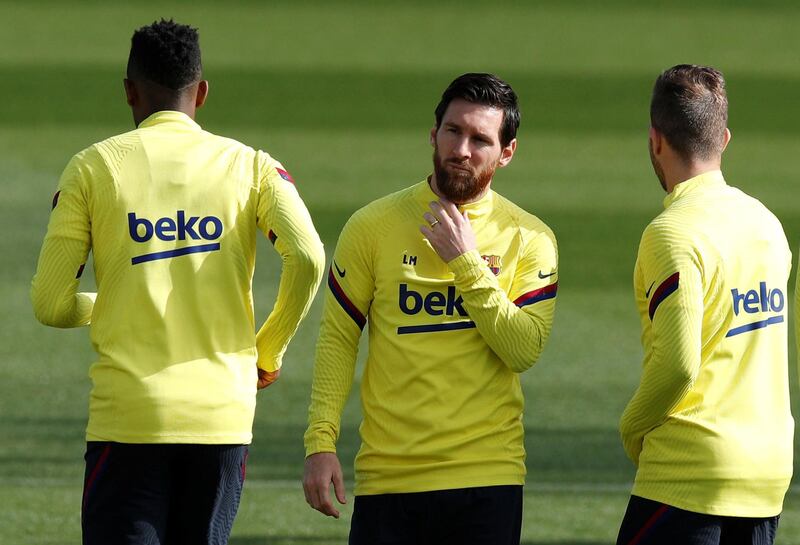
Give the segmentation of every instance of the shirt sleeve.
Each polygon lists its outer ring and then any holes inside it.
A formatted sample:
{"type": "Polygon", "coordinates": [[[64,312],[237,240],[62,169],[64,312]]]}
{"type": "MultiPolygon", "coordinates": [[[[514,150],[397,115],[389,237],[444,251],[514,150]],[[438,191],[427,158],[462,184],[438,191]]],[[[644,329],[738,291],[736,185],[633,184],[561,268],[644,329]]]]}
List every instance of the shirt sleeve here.
{"type": "Polygon", "coordinates": [[[274,307],[257,334],[258,367],[266,371],[274,371],[281,367],[283,355],[290,341],[309,309],[318,288],[323,273],[325,257],[323,247],[309,214],[288,172],[277,161],[269,161],[259,189],[258,226],[268,236],[282,260],[282,270],[274,307]]]}
{"type": "Polygon", "coordinates": [[[88,177],[99,174],[104,168],[101,159],[93,155],[89,149],[72,157],[63,173],[52,201],[52,209],[46,234],[42,246],[35,275],[31,287],[31,299],[35,316],[43,324],[55,327],[66,328],[84,326],[90,324],[96,293],[78,293],[79,282],[91,247],[91,227],[88,202],[88,177]]]}
{"type": "Polygon", "coordinates": [[[510,369],[516,372],[524,372],[536,363],[550,334],[554,315],[557,286],[557,247],[554,235],[549,230],[538,233],[527,246],[519,261],[510,292],[506,293],[499,285],[498,280],[476,249],[466,253],[447,263],[454,274],[456,287],[460,292],[469,316],[475,323],[478,331],[492,349],[510,369]]]}
{"type": "Polygon", "coordinates": [[[701,339],[703,315],[703,262],[699,253],[684,237],[667,227],[651,227],[645,231],[640,245],[636,273],[641,277],[635,284],[646,287],[644,295],[647,314],[642,317],[645,352],[640,384],[621,417],[620,429],[623,445],[627,454],[637,465],[646,433],[663,423],[693,386],[701,365],[701,339]]]}
{"type": "Polygon", "coordinates": [[[307,430],[304,437],[306,456],[319,452],[335,452],[335,446],[339,435],[341,414],[352,386],[359,341],[374,294],[373,239],[368,222],[363,221],[363,213],[357,212],[344,227],[340,236],[329,271],[322,322],[317,343],[307,430]]]}
{"type": "MultiPolygon", "coordinates": [[[[798,361],[798,365],[797,369],[799,377],[800,375],[800,274],[796,274],[794,301],[794,320],[795,342],[796,353],[798,361]]],[[[798,261],[798,271],[800,271],[800,258],[798,261]]]]}

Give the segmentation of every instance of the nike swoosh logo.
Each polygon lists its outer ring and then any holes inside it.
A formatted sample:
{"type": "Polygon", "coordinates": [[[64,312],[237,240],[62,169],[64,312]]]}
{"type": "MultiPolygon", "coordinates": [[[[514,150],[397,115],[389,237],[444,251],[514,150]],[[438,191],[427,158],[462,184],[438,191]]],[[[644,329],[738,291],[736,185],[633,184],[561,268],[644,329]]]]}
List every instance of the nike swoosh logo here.
{"type": "Polygon", "coordinates": [[[339,269],[338,266],[334,260],[333,263],[333,264],[337,272],[340,277],[344,278],[346,273],[346,269],[339,269]]]}
{"type": "Polygon", "coordinates": [[[651,291],[655,283],[655,280],[646,291],[645,296],[646,294],[646,298],[648,298],[651,291]]]}
{"type": "Polygon", "coordinates": [[[541,279],[545,279],[550,277],[556,274],[557,270],[545,275],[540,271],[538,272],[538,277],[541,279]]]}

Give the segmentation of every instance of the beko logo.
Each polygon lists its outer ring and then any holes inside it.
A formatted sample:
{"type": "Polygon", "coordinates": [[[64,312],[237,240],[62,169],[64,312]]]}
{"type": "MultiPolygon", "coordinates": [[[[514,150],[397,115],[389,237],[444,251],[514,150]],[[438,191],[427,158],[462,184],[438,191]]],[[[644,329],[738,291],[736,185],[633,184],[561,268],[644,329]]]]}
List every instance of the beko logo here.
{"type": "MultiPolygon", "coordinates": [[[[164,242],[179,241],[217,241],[221,236],[224,229],[222,222],[218,217],[211,215],[203,217],[197,216],[188,216],[184,210],[177,210],[175,217],[163,217],[153,220],[137,216],[134,211],[127,214],[129,234],[133,241],[139,243],[145,243],[154,238],[164,242]]],[[[201,253],[215,251],[220,249],[220,242],[182,247],[140,255],[131,259],[132,264],[171,258],[194,253],[201,253]]]]}

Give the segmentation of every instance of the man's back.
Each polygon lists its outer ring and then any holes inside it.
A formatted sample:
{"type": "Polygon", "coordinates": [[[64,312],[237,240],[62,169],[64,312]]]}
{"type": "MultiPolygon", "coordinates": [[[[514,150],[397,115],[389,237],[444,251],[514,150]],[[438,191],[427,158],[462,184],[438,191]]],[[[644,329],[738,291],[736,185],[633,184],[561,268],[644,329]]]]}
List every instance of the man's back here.
{"type": "Polygon", "coordinates": [[[324,250],[309,215],[287,172],[266,154],[203,131],[193,120],[208,96],[208,82],[203,79],[198,29],[164,18],[134,31],[123,87],[137,129],[91,146],[72,158],[60,180],[31,291],[35,316],[46,325],[65,328],[91,325],[91,338],[99,359],[89,370],[94,386],[91,394],[81,514],[83,544],[181,542],[211,545],[227,543],[240,500],[255,408],[256,388],[266,388],[278,378],[284,352],[311,304],[323,272],[324,250]],[[257,229],[267,235],[281,257],[281,279],[270,314],[256,334],[251,291],[257,229]],[[91,250],[93,254],[98,293],[78,293],[80,278],[91,250]]]}
{"type": "Polygon", "coordinates": [[[645,359],[642,385],[623,416],[623,435],[639,427],[661,409],[657,396],[645,402],[649,391],[686,379],[687,389],[663,420],[645,432],[633,494],[692,511],[730,516],[763,517],[778,513],[792,470],[792,441],[793,423],[789,408],[787,361],[786,288],[792,258],[780,223],[761,203],[726,184],[717,170],[679,184],[665,201],[667,209],[648,226],[641,241],[634,282],[637,304],[642,319],[645,359]]]}
{"type": "MultiPolygon", "coordinates": [[[[251,290],[257,226],[265,233],[287,232],[280,219],[279,203],[289,206],[296,193],[289,176],[273,158],[234,141],[207,133],[182,112],[161,111],[144,120],[137,129],[94,145],[75,156],[63,175],[52,221],[61,227],[49,235],[66,245],[91,241],[99,293],[91,317],[91,337],[99,357],[90,372],[93,383],[87,439],[133,442],[249,443],[251,435],[256,383],[256,342],[251,290]]],[[[304,207],[299,216],[311,225],[304,207]]]]}

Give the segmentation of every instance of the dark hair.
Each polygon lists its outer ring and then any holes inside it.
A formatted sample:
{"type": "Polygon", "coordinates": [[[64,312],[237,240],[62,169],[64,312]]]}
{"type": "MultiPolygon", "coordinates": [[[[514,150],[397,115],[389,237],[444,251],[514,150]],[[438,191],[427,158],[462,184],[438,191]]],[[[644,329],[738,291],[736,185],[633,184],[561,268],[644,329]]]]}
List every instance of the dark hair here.
{"type": "Polygon", "coordinates": [[[653,91],[650,114],[652,127],[662,133],[672,147],[685,159],[697,158],[706,160],[720,155],[723,149],[728,116],[728,102],[723,75],[715,68],[685,64],[675,66],[664,71],[656,80],[653,91]]]}
{"type": "Polygon", "coordinates": [[[462,99],[469,102],[502,109],[504,114],[499,136],[502,146],[507,146],[515,136],[520,123],[520,113],[518,108],[517,97],[510,85],[492,74],[482,73],[466,73],[455,79],[444,92],[435,110],[436,127],[439,128],[445,113],[450,103],[455,99],[462,99]]]}
{"type": "Polygon", "coordinates": [[[144,78],[173,90],[178,91],[200,80],[202,75],[201,57],[198,32],[196,28],[162,19],[135,31],[131,40],[131,48],[127,68],[127,74],[130,79],[144,78]]]}

